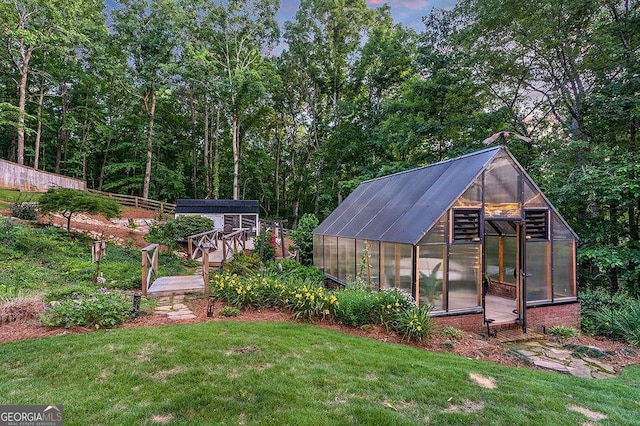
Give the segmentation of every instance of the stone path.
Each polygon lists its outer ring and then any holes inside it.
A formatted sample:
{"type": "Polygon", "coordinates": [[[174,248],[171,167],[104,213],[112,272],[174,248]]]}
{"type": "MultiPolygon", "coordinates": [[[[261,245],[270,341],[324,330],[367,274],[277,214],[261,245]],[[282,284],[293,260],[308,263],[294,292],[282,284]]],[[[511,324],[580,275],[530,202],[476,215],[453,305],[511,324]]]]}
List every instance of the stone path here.
{"type": "Polygon", "coordinates": [[[572,375],[577,377],[586,378],[604,379],[615,377],[616,372],[613,366],[606,362],[607,354],[598,348],[584,347],[572,347],[548,341],[531,340],[519,342],[509,345],[511,349],[527,359],[533,364],[541,368],[572,375]]]}
{"type": "Polygon", "coordinates": [[[155,310],[156,314],[166,315],[169,319],[176,320],[196,319],[196,315],[184,304],[184,295],[175,295],[173,296],[166,296],[158,298],[158,304],[155,310]]]}

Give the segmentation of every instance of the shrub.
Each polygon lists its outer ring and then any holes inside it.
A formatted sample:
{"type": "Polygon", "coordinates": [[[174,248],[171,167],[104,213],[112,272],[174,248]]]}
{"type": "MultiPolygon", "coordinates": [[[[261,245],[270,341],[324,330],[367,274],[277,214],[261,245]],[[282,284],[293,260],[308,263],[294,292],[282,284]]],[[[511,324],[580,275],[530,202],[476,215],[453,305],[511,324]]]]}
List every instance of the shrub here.
{"type": "Polygon", "coordinates": [[[563,340],[572,337],[578,336],[579,332],[574,328],[561,325],[557,325],[548,328],[547,330],[548,334],[556,338],[563,340]]]}
{"type": "Polygon", "coordinates": [[[367,324],[379,323],[380,314],[379,311],[381,306],[376,292],[366,290],[359,288],[354,288],[334,292],[339,303],[335,311],[335,318],[338,323],[349,326],[358,327],[367,324]]]}
{"type": "Polygon", "coordinates": [[[403,335],[403,339],[418,341],[422,341],[424,339],[429,339],[431,335],[433,327],[433,323],[429,315],[431,306],[423,306],[415,307],[404,311],[400,315],[394,329],[403,335]]]}
{"type": "Polygon", "coordinates": [[[311,265],[313,262],[313,237],[312,232],[319,224],[318,218],[312,214],[304,214],[300,219],[296,230],[291,231],[291,238],[298,246],[300,250],[300,260],[303,265],[311,265]]]}
{"type": "Polygon", "coordinates": [[[239,316],[240,312],[240,310],[234,307],[230,306],[223,306],[220,311],[220,315],[224,317],[235,317],[239,316]]]}
{"type": "Polygon", "coordinates": [[[591,292],[585,292],[580,294],[581,308],[581,328],[586,334],[607,336],[614,339],[626,341],[636,346],[640,346],[640,301],[634,299],[623,293],[617,293],[612,296],[604,291],[598,290],[591,292]]]}
{"type": "Polygon", "coordinates": [[[56,303],[51,304],[40,317],[43,324],[52,327],[63,327],[68,328],[76,326],[80,326],[100,328],[114,328],[131,318],[132,314],[132,304],[130,299],[123,295],[118,293],[104,294],[97,293],[90,295],[83,295],[76,298],[69,298],[56,303]]]}
{"type": "Polygon", "coordinates": [[[269,264],[267,268],[267,273],[277,276],[281,280],[286,280],[292,282],[303,282],[309,285],[313,285],[322,286],[324,281],[324,275],[322,271],[316,267],[312,266],[306,266],[301,264],[295,260],[291,259],[281,259],[276,262],[269,264]]]}
{"type": "Polygon", "coordinates": [[[24,220],[36,220],[38,216],[37,203],[31,202],[15,202],[10,205],[11,216],[24,220]]]}
{"type": "Polygon", "coordinates": [[[317,318],[324,318],[335,313],[335,310],[338,305],[336,296],[332,294],[327,294],[323,287],[311,287],[303,286],[292,291],[288,307],[292,312],[295,319],[310,320],[317,318]]]}
{"type": "Polygon", "coordinates": [[[237,252],[231,261],[224,264],[224,270],[227,274],[232,275],[247,276],[255,274],[260,269],[261,263],[259,258],[255,254],[251,256],[246,255],[244,252],[237,252]]]}
{"type": "Polygon", "coordinates": [[[268,231],[261,233],[254,237],[254,242],[255,252],[261,262],[268,263],[275,261],[276,247],[271,245],[271,241],[272,233],[268,231]]]}
{"type": "Polygon", "coordinates": [[[149,242],[154,243],[163,244],[173,248],[177,247],[179,242],[186,241],[189,236],[204,232],[211,231],[214,227],[214,222],[210,219],[206,217],[195,215],[189,215],[185,216],[180,216],[175,219],[164,223],[154,222],[149,232],[145,238],[149,242]]]}
{"type": "Polygon", "coordinates": [[[402,312],[412,308],[415,305],[411,297],[395,288],[375,293],[378,301],[378,312],[379,318],[377,322],[383,325],[388,329],[393,328],[402,312]]]}
{"type": "Polygon", "coordinates": [[[466,337],[466,333],[463,331],[457,328],[449,326],[445,326],[439,333],[441,337],[456,341],[464,339],[466,337]]]}

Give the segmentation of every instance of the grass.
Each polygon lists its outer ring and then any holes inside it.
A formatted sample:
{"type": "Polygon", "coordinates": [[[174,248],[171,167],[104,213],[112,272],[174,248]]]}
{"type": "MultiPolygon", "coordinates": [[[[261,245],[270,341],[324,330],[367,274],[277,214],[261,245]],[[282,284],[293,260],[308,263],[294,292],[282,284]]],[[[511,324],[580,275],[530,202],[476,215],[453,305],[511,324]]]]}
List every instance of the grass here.
{"type": "MultiPolygon", "coordinates": [[[[24,295],[40,293],[67,286],[86,286],[94,288],[93,279],[96,267],[91,258],[91,239],[81,234],[67,231],[54,227],[40,228],[14,224],[8,219],[0,218],[0,258],[8,261],[0,263],[0,293],[14,294],[18,292],[24,295]]],[[[140,289],[141,253],[139,249],[123,247],[108,242],[105,256],[101,262],[100,270],[107,281],[103,286],[116,289],[140,289]]],[[[184,262],[173,255],[162,253],[159,260],[159,272],[161,276],[172,275],[184,275],[190,273],[184,262]]]]}
{"type": "Polygon", "coordinates": [[[32,202],[36,202],[42,194],[35,192],[27,192],[16,190],[4,188],[0,188],[0,202],[3,202],[7,204],[15,202],[25,202],[23,201],[32,202]]]}
{"type": "Polygon", "coordinates": [[[453,425],[478,424],[506,425],[519,424],[552,424],[557,425],[602,424],[568,408],[575,406],[608,416],[605,424],[633,424],[640,406],[640,365],[626,369],[618,378],[610,380],[591,380],[470,360],[443,353],[433,353],[401,345],[387,344],[298,323],[260,323],[215,322],[189,325],[116,330],[0,344],[0,393],[4,404],[64,404],[65,424],[169,424],[200,425],[220,424],[315,425],[353,424],[400,425],[436,424],[453,425]],[[473,379],[480,376],[494,381],[496,389],[483,388],[473,379]]]}

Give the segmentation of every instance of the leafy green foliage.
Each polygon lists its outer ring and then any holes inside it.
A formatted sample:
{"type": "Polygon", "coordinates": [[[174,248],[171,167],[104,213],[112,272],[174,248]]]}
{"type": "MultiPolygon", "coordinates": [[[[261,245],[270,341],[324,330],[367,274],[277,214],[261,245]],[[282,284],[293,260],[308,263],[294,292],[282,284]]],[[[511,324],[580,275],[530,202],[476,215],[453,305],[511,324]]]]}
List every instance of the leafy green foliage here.
{"type": "Polygon", "coordinates": [[[220,315],[224,317],[234,317],[239,316],[240,312],[241,311],[237,308],[230,306],[223,306],[220,311],[220,315]]]}
{"type": "Polygon", "coordinates": [[[324,281],[324,274],[319,268],[312,266],[306,266],[292,259],[281,259],[276,262],[271,263],[267,265],[267,273],[277,275],[279,280],[287,282],[291,281],[300,282],[314,286],[321,286],[324,281]]]}
{"type": "Polygon", "coordinates": [[[162,223],[155,222],[146,236],[147,241],[154,243],[163,244],[173,248],[177,247],[179,242],[185,242],[189,236],[213,230],[214,226],[213,221],[209,218],[197,215],[182,215],[173,220],[162,223]]]}
{"type": "Polygon", "coordinates": [[[10,205],[11,216],[24,220],[37,220],[38,214],[37,203],[29,202],[15,202],[10,205]]]}
{"type": "Polygon", "coordinates": [[[101,328],[114,328],[131,318],[132,312],[132,303],[130,298],[118,293],[95,293],[88,295],[80,295],[55,302],[52,302],[41,316],[41,322],[45,325],[53,327],[61,327],[70,328],[75,326],[79,326],[101,328]]]}
{"type": "Polygon", "coordinates": [[[423,306],[415,307],[405,310],[399,315],[395,326],[395,330],[402,334],[404,339],[419,341],[430,338],[433,328],[433,322],[429,314],[431,307],[429,306],[423,306]]]}
{"type": "Polygon", "coordinates": [[[291,231],[291,237],[299,248],[300,252],[300,262],[305,265],[311,265],[313,262],[313,237],[312,232],[319,224],[318,218],[312,214],[305,214],[300,219],[297,229],[291,231]]]}
{"type": "Polygon", "coordinates": [[[547,333],[552,336],[562,340],[567,339],[571,337],[575,337],[579,335],[579,331],[574,328],[561,325],[557,325],[548,328],[547,333]]]}
{"type": "Polygon", "coordinates": [[[440,336],[450,340],[457,341],[464,339],[467,335],[464,331],[454,327],[450,326],[446,326],[439,332],[440,336]]]}
{"type": "Polygon", "coordinates": [[[588,334],[606,336],[619,340],[626,341],[640,348],[640,300],[635,299],[623,293],[617,293],[612,296],[601,290],[580,293],[581,309],[581,330],[588,334]]]}
{"type": "Polygon", "coordinates": [[[70,226],[71,218],[74,213],[84,212],[92,214],[99,214],[109,218],[120,217],[121,206],[115,200],[105,197],[91,194],[85,191],[68,188],[52,187],[44,194],[40,198],[38,202],[38,207],[41,213],[45,214],[56,213],[61,213],[67,220],[67,230],[70,231],[70,226]]]}
{"type": "Polygon", "coordinates": [[[276,247],[271,245],[272,232],[268,231],[266,232],[262,232],[258,235],[254,237],[255,253],[260,257],[260,261],[266,263],[275,261],[276,247]]]}

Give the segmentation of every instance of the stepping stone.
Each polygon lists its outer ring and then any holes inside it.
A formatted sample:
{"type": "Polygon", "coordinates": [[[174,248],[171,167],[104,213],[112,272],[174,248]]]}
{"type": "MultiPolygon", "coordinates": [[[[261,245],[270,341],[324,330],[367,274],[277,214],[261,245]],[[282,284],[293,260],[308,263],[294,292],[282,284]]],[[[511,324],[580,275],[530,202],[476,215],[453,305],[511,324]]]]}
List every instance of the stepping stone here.
{"type": "Polygon", "coordinates": [[[172,310],[171,306],[157,306],[155,310],[159,312],[167,312],[172,310]]]}
{"type": "Polygon", "coordinates": [[[179,303],[173,305],[173,309],[176,310],[187,309],[187,306],[183,304],[179,303]]]}
{"type": "Polygon", "coordinates": [[[564,350],[554,350],[550,348],[545,354],[548,358],[562,360],[566,360],[572,356],[571,352],[564,350]]]}
{"type": "Polygon", "coordinates": [[[592,378],[592,370],[587,367],[577,367],[568,366],[570,367],[566,367],[568,372],[573,376],[583,378],[592,378]]]}
{"type": "Polygon", "coordinates": [[[190,313],[173,312],[168,314],[169,319],[178,320],[195,319],[196,317],[194,314],[190,313]]]}
{"type": "Polygon", "coordinates": [[[584,361],[585,361],[590,364],[594,364],[595,365],[601,369],[606,371],[606,372],[611,374],[615,374],[615,370],[614,367],[601,361],[592,358],[586,357],[584,357],[584,361]]]}
{"type": "Polygon", "coordinates": [[[562,364],[545,359],[540,358],[536,357],[531,357],[530,359],[535,365],[539,367],[564,373],[569,372],[568,367],[562,364]]]}

